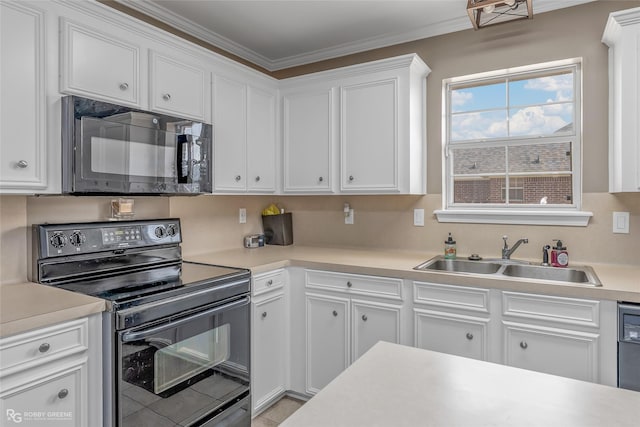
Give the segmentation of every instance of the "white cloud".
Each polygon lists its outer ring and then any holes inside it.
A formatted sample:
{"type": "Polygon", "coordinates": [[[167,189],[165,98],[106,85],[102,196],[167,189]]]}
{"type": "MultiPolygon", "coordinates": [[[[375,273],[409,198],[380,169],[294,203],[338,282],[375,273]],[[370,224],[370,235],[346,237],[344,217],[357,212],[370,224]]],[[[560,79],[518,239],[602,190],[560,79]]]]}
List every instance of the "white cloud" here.
{"type": "Polygon", "coordinates": [[[459,90],[451,91],[451,100],[452,106],[457,107],[462,106],[473,100],[473,93],[459,90]]]}
{"type": "Polygon", "coordinates": [[[524,86],[524,89],[551,92],[555,92],[555,98],[550,98],[545,102],[571,101],[573,98],[573,76],[570,74],[565,74],[561,75],[542,77],[528,80],[524,86]]]}
{"type": "Polygon", "coordinates": [[[510,131],[512,135],[546,135],[551,134],[569,123],[558,115],[547,115],[548,111],[542,107],[537,106],[535,107],[528,107],[520,110],[510,117],[510,131]]]}

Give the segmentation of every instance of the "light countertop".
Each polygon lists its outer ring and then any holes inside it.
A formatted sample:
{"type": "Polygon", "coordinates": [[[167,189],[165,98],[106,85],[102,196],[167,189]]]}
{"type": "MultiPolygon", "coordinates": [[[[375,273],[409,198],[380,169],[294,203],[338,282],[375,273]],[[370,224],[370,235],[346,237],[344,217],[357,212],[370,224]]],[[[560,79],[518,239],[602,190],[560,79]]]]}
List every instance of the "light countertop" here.
{"type": "Polygon", "coordinates": [[[417,426],[560,426],[566,427],[605,426],[638,426],[637,409],[640,405],[640,393],[492,363],[383,342],[379,342],[309,401],[282,423],[282,427],[332,427],[417,426]]]}
{"type": "MultiPolygon", "coordinates": [[[[184,256],[185,260],[219,265],[248,268],[255,274],[289,266],[318,269],[359,274],[384,276],[454,285],[480,287],[582,298],[628,301],[640,303],[640,266],[591,264],[602,283],[603,287],[537,282],[527,279],[487,277],[436,272],[415,271],[413,267],[437,255],[436,253],[389,250],[354,249],[289,245],[291,246],[269,246],[251,249],[240,248],[189,256],[184,256]]],[[[27,282],[0,285],[0,337],[6,336],[103,311],[105,307],[103,300],[43,285],[27,282]]]]}
{"type": "Polygon", "coordinates": [[[47,326],[104,311],[106,305],[103,300],[85,295],[31,282],[0,284],[0,338],[33,329],[47,326]]]}
{"type": "Polygon", "coordinates": [[[289,266],[295,266],[359,274],[375,275],[455,285],[491,288],[505,290],[549,294],[578,298],[586,298],[640,302],[640,266],[597,264],[589,264],[595,271],[603,285],[599,287],[548,282],[526,279],[476,275],[455,274],[443,272],[421,271],[412,270],[414,267],[439,254],[435,253],[386,250],[354,249],[300,246],[268,246],[249,249],[242,248],[183,257],[187,260],[199,262],[248,268],[255,274],[289,266]]]}

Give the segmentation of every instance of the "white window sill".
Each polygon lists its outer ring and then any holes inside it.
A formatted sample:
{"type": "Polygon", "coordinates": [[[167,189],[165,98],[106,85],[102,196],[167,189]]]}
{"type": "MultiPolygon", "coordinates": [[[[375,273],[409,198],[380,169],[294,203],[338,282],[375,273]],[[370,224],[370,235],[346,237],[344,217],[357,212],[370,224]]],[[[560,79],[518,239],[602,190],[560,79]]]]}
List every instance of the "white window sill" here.
{"type": "Polygon", "coordinates": [[[498,209],[489,210],[469,209],[458,209],[456,210],[438,210],[434,211],[438,221],[445,223],[472,223],[495,224],[545,225],[570,226],[579,226],[584,227],[588,225],[589,219],[593,216],[593,212],[581,211],[550,211],[528,210],[511,210],[507,211],[498,209]]]}

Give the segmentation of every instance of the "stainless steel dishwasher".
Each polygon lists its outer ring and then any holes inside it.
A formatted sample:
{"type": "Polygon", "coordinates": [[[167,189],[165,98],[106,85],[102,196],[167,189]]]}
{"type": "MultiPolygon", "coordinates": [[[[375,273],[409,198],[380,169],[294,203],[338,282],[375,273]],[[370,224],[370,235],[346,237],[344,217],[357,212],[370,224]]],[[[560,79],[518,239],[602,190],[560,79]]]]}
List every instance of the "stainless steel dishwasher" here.
{"type": "Polygon", "coordinates": [[[618,303],[618,320],[619,324],[618,331],[618,387],[633,390],[640,391],[640,304],[622,303],[618,303]]]}

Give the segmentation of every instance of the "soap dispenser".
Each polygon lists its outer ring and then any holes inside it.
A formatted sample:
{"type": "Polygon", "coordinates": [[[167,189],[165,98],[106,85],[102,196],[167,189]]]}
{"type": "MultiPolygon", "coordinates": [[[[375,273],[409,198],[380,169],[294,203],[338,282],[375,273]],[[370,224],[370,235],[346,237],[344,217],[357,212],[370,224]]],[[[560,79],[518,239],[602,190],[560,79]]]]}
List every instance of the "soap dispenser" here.
{"type": "Polygon", "coordinates": [[[569,258],[567,248],[563,244],[561,240],[553,240],[556,242],[556,246],[552,247],[551,254],[551,265],[554,267],[567,267],[569,258]]]}
{"type": "Polygon", "coordinates": [[[444,250],[444,258],[447,259],[456,259],[456,242],[453,238],[451,233],[449,231],[448,238],[444,243],[445,243],[444,250]]]}

